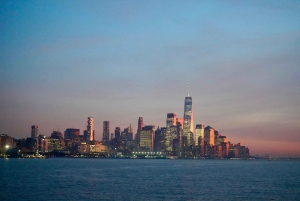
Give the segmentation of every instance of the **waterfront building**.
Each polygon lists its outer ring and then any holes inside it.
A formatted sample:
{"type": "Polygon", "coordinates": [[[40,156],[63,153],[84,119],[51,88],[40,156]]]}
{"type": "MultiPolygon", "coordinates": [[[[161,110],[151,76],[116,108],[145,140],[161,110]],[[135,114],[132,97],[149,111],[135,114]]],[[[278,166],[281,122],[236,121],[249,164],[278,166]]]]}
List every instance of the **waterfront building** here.
{"type": "Polygon", "coordinates": [[[86,143],[87,142],[83,142],[79,145],[78,152],[80,154],[88,154],[90,151],[90,146],[93,146],[86,143]]]}
{"type": "Polygon", "coordinates": [[[109,142],[109,138],[110,130],[109,132],[110,122],[108,121],[103,121],[103,139],[102,137],[103,144],[107,145],[109,142]]]}
{"type": "Polygon", "coordinates": [[[6,134],[0,134],[0,154],[4,154],[7,150],[15,147],[16,145],[15,140],[14,138],[9,136],[6,134]]]}
{"type": "Polygon", "coordinates": [[[241,144],[243,143],[239,143],[235,146],[238,148],[238,158],[245,158],[249,157],[249,149],[246,147],[241,144]]]}
{"type": "Polygon", "coordinates": [[[222,150],[222,156],[225,158],[229,157],[229,153],[230,143],[228,142],[223,142],[222,144],[221,142],[222,150]]]}
{"type": "Polygon", "coordinates": [[[213,146],[212,146],[209,144],[204,140],[204,156],[207,157],[212,157],[213,155],[213,146]]]}
{"type": "Polygon", "coordinates": [[[65,150],[66,146],[65,145],[65,140],[61,139],[63,138],[59,139],[55,138],[51,138],[49,139],[48,140],[48,152],[56,151],[60,151],[65,150]]]}
{"type": "Polygon", "coordinates": [[[236,144],[230,144],[229,153],[229,157],[234,158],[248,158],[250,156],[249,151],[250,150],[246,147],[241,144],[243,143],[240,143],[236,144]]]}
{"type": "Polygon", "coordinates": [[[214,131],[215,135],[214,133],[214,145],[222,148],[218,148],[218,157],[223,157],[225,158],[229,156],[229,143],[227,137],[225,136],[220,135],[218,131],[214,131]]]}
{"type": "Polygon", "coordinates": [[[215,145],[216,149],[215,157],[220,158],[223,156],[222,146],[220,145],[215,145]]]}
{"type": "Polygon", "coordinates": [[[101,143],[95,143],[94,145],[90,145],[90,153],[100,153],[107,154],[108,151],[108,147],[105,145],[101,143]]]}
{"type": "Polygon", "coordinates": [[[237,146],[234,144],[230,144],[229,155],[230,158],[238,158],[239,153],[238,146],[237,146]]]}
{"type": "Polygon", "coordinates": [[[144,127],[143,128],[141,132],[140,130],[140,140],[139,144],[140,150],[147,151],[153,151],[154,147],[154,138],[155,126],[151,125],[149,125],[144,127]]]}
{"type": "Polygon", "coordinates": [[[44,135],[39,135],[37,139],[36,138],[36,143],[37,151],[45,153],[46,152],[48,152],[48,140],[46,136],[44,135]]]}

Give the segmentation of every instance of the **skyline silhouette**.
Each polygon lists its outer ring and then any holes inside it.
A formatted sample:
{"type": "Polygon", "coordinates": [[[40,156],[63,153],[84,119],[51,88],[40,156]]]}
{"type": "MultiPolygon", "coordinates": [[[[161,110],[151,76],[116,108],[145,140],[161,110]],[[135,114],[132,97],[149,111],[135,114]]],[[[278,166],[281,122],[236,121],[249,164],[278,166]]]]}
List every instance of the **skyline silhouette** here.
{"type": "Polygon", "coordinates": [[[38,125],[40,133],[49,136],[53,130],[75,127],[83,131],[86,127],[86,117],[90,116],[94,117],[95,140],[102,140],[102,121],[110,121],[110,128],[120,127],[125,128],[131,124],[137,130],[136,119],[143,116],[145,125],[165,126],[166,113],[176,113],[178,117],[183,117],[184,98],[187,94],[186,83],[190,83],[190,95],[193,99],[194,124],[210,125],[234,142],[242,142],[251,149],[251,155],[289,156],[300,157],[300,90],[300,70],[299,66],[300,42],[300,3],[293,1],[254,1],[248,2],[224,1],[159,1],[154,3],[150,1],[76,1],[70,2],[46,1],[2,1],[0,8],[1,17],[0,42],[0,113],[0,133],[20,138],[30,137],[30,125],[38,125]]]}

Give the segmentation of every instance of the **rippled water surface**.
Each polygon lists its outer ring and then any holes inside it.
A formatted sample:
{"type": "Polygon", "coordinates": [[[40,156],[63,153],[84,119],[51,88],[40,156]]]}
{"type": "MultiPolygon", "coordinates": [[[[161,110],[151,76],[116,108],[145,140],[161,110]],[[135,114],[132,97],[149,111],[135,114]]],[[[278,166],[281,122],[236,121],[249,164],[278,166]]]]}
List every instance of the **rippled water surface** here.
{"type": "Polygon", "coordinates": [[[286,160],[271,161],[263,160],[197,160],[119,159],[82,159],[60,158],[51,158],[46,160],[38,159],[0,159],[0,200],[124,200],[300,200],[300,161],[286,160]]]}

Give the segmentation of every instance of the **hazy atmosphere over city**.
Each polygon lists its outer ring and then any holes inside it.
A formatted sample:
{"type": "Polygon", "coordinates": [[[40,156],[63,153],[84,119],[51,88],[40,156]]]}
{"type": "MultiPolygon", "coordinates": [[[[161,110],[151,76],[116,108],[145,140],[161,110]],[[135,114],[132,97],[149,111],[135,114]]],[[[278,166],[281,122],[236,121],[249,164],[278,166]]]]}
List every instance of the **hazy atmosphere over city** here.
{"type": "Polygon", "coordinates": [[[30,137],[31,125],[38,125],[40,134],[50,136],[51,132],[58,129],[62,132],[67,128],[78,128],[82,134],[86,128],[88,116],[94,117],[95,140],[102,140],[102,131],[103,121],[110,121],[110,133],[114,132],[115,127],[127,128],[131,123],[135,134],[139,117],[143,117],[145,125],[165,126],[167,113],[175,113],[182,119],[184,110],[184,99],[188,94],[188,81],[190,88],[190,95],[193,99],[194,123],[213,127],[233,143],[242,143],[250,149],[250,154],[277,156],[300,157],[300,1],[166,1],[99,1],[0,1],[0,132],[18,138],[30,137]]]}

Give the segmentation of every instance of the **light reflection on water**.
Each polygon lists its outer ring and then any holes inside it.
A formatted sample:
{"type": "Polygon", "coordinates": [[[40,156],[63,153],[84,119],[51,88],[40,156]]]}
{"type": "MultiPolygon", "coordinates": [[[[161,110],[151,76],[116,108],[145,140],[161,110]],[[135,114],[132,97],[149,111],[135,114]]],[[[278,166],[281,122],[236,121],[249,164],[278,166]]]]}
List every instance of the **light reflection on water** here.
{"type": "Polygon", "coordinates": [[[0,183],[1,189],[0,200],[119,200],[300,200],[300,161],[278,161],[256,160],[189,160],[113,159],[85,159],[51,158],[47,160],[23,159],[16,159],[0,160],[1,179],[0,183]]]}

